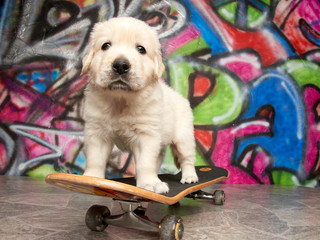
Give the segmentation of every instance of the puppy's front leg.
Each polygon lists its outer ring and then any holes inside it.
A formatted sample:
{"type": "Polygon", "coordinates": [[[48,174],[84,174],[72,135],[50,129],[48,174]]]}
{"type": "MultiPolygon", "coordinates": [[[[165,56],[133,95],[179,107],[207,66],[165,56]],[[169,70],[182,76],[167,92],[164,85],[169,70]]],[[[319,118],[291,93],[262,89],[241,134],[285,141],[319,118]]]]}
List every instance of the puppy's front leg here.
{"type": "Polygon", "coordinates": [[[161,165],[157,162],[160,151],[160,141],[159,137],[145,136],[141,136],[143,137],[139,137],[139,141],[134,148],[133,151],[136,163],[136,175],[137,187],[144,188],[144,189],[158,193],[167,193],[169,190],[167,183],[161,181],[158,177],[159,165],[161,165]]]}
{"type": "Polygon", "coordinates": [[[86,168],[84,174],[84,175],[89,176],[103,178],[105,178],[105,170],[107,162],[109,158],[114,145],[112,142],[103,140],[103,139],[98,136],[91,136],[85,138],[86,156],[86,168]]]}

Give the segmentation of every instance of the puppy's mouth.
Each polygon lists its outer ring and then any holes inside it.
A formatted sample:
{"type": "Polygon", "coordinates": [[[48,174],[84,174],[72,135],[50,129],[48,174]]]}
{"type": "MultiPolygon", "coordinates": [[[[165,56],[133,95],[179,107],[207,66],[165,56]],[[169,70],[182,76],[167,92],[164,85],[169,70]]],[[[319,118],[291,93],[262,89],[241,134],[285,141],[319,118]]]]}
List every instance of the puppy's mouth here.
{"type": "Polygon", "coordinates": [[[121,80],[118,80],[113,82],[109,85],[109,89],[112,90],[117,90],[130,91],[131,89],[129,85],[128,84],[121,80]]]}

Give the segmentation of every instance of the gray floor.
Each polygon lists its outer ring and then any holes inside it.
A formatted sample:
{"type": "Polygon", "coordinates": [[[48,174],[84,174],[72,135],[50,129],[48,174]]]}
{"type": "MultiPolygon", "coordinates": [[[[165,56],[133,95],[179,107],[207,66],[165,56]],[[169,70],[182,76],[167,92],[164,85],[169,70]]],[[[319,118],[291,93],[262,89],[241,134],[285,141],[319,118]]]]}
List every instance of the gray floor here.
{"type": "MultiPolygon", "coordinates": [[[[320,190],[301,187],[271,186],[256,185],[214,185],[206,190],[211,191],[218,188],[224,190],[226,194],[226,203],[222,206],[215,206],[210,201],[202,200],[184,199],[180,201],[180,207],[171,207],[154,203],[150,204],[147,213],[152,220],[159,221],[167,214],[177,214],[183,218],[185,230],[183,239],[261,239],[320,239],[320,190]]],[[[99,233],[88,230],[84,222],[84,217],[87,209],[94,204],[103,204],[108,206],[113,213],[120,213],[120,208],[118,203],[113,202],[108,198],[99,197],[60,190],[48,185],[42,180],[34,180],[24,177],[8,177],[0,176],[0,240],[11,239],[17,240],[22,239],[74,239],[106,239],[117,240],[124,239],[128,240],[139,239],[158,239],[157,234],[153,233],[126,229],[109,225],[105,231],[99,233]]]]}

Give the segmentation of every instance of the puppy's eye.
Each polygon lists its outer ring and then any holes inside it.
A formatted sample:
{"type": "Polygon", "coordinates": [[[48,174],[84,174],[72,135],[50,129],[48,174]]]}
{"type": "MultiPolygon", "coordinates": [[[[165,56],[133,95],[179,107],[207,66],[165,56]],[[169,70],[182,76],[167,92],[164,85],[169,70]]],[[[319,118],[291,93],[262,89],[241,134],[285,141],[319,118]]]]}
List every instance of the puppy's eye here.
{"type": "Polygon", "coordinates": [[[141,47],[140,45],[136,47],[137,51],[141,54],[143,55],[146,54],[146,50],[142,45],[141,47]]]}
{"type": "Polygon", "coordinates": [[[103,51],[107,50],[111,47],[111,43],[109,42],[104,43],[101,47],[101,48],[103,51]]]}

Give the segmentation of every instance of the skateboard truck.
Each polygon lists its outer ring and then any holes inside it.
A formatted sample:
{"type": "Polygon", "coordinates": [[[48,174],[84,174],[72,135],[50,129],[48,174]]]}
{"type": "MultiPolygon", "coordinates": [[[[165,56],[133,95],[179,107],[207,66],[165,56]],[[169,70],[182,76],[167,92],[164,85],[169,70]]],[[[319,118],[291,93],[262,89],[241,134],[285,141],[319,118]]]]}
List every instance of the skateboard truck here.
{"type": "Polygon", "coordinates": [[[223,205],[225,201],[225,195],[224,191],[220,190],[216,190],[213,194],[205,192],[205,191],[200,190],[198,191],[197,191],[187,195],[186,197],[188,198],[197,199],[206,199],[213,200],[214,204],[217,205],[223,205]]]}
{"type": "Polygon", "coordinates": [[[142,206],[141,202],[126,201],[114,199],[115,201],[119,202],[122,209],[124,213],[117,215],[111,215],[109,210],[106,206],[96,205],[91,206],[87,211],[85,220],[88,228],[94,231],[102,232],[109,224],[115,226],[123,227],[124,226],[127,228],[152,232],[158,232],[161,240],[178,239],[182,239],[184,228],[182,218],[177,216],[172,215],[168,215],[162,219],[160,223],[154,222],[150,220],[147,216],[145,216],[146,209],[142,206]]]}

